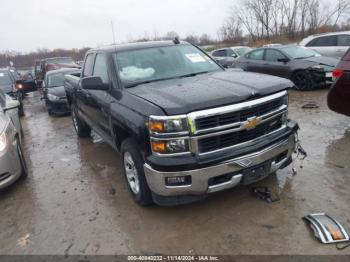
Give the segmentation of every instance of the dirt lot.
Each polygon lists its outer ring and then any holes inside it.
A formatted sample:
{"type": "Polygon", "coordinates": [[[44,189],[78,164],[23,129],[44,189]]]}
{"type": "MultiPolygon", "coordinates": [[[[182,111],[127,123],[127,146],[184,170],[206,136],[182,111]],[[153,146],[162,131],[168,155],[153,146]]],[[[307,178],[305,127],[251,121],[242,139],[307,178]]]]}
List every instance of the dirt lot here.
{"type": "Polygon", "coordinates": [[[30,170],[29,177],[0,194],[0,254],[153,254],[157,253],[174,254],[350,254],[350,248],[340,252],[332,245],[322,245],[315,240],[301,217],[312,212],[327,212],[339,220],[350,231],[350,179],[349,175],[350,161],[350,119],[331,112],[327,109],[325,102],[327,90],[318,90],[310,92],[291,92],[290,104],[290,116],[299,122],[301,127],[300,136],[302,143],[309,155],[305,161],[296,161],[294,165],[298,171],[298,175],[292,175],[292,165],[258,184],[271,187],[274,193],[279,193],[281,200],[270,205],[250,193],[250,187],[240,187],[214,195],[202,202],[190,205],[171,208],[157,207],[142,208],[132,202],[120,172],[119,155],[103,143],[78,139],[73,129],[70,117],[49,117],[38,93],[26,98],[26,116],[22,119],[25,135],[24,146],[30,170]],[[314,101],[319,105],[318,109],[302,109],[303,104],[314,101]]]}

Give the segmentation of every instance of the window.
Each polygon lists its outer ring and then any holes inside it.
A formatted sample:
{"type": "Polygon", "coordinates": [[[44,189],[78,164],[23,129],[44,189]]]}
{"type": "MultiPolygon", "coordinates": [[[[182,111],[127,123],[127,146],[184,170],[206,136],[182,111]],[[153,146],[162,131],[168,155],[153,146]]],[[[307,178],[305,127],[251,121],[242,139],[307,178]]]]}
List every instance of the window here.
{"type": "Polygon", "coordinates": [[[212,55],[215,57],[226,57],[227,55],[227,53],[225,49],[221,50],[214,51],[212,55]]]}
{"type": "Polygon", "coordinates": [[[337,45],[340,46],[350,46],[350,35],[341,35],[337,36],[337,45]]]}
{"type": "Polygon", "coordinates": [[[248,58],[254,60],[263,60],[264,51],[262,48],[261,50],[257,50],[252,52],[247,55],[248,58]]]}
{"type": "Polygon", "coordinates": [[[104,54],[101,53],[96,55],[95,63],[94,65],[93,76],[97,76],[101,77],[103,83],[109,83],[107,62],[105,54],[104,54]]]}
{"type": "Polygon", "coordinates": [[[278,62],[279,59],[285,59],[286,57],[279,51],[271,49],[267,49],[265,55],[265,60],[274,62],[278,62]]]}
{"type": "Polygon", "coordinates": [[[180,44],[161,47],[153,47],[141,49],[122,51],[113,54],[114,62],[116,66],[118,75],[125,87],[132,87],[144,82],[150,82],[182,77],[193,76],[197,74],[202,74],[215,71],[222,71],[222,69],[209,57],[204,53],[202,51],[191,45],[180,44]]]}
{"type": "Polygon", "coordinates": [[[82,74],[82,77],[92,76],[94,60],[95,56],[95,54],[89,54],[86,58],[84,66],[84,70],[82,74]]]}
{"type": "Polygon", "coordinates": [[[336,46],[337,38],[336,36],[327,36],[325,37],[320,37],[315,39],[310,42],[307,46],[312,47],[316,47],[321,46],[319,47],[326,46],[336,46]]]}

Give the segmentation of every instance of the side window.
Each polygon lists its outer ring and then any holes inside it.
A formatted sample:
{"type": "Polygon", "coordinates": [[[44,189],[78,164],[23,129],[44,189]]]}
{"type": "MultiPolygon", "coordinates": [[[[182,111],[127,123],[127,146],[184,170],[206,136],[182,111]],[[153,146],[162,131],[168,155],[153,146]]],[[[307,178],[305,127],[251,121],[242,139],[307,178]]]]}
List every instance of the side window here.
{"type": "Polygon", "coordinates": [[[247,55],[247,58],[254,60],[263,60],[264,50],[265,49],[260,49],[262,50],[257,50],[252,52],[247,55]]]}
{"type": "Polygon", "coordinates": [[[278,62],[278,59],[283,59],[286,57],[279,51],[271,49],[267,49],[265,55],[265,60],[268,61],[274,62],[278,62]]]}
{"type": "Polygon", "coordinates": [[[227,53],[225,49],[221,50],[218,50],[214,52],[213,53],[212,55],[216,57],[226,57],[227,55],[227,53]]]}
{"type": "Polygon", "coordinates": [[[350,46],[350,35],[338,35],[337,38],[337,46],[350,46]]]}
{"type": "Polygon", "coordinates": [[[86,58],[84,65],[84,69],[82,73],[82,77],[85,77],[92,76],[94,60],[95,54],[89,54],[86,58]]]}
{"type": "Polygon", "coordinates": [[[317,38],[310,42],[307,46],[312,47],[336,46],[337,44],[337,37],[335,36],[324,36],[326,37],[321,37],[317,38]]]}
{"type": "Polygon", "coordinates": [[[101,53],[96,55],[95,63],[94,65],[93,76],[98,76],[102,78],[103,83],[109,83],[108,72],[107,62],[105,54],[103,54],[101,53]]]}

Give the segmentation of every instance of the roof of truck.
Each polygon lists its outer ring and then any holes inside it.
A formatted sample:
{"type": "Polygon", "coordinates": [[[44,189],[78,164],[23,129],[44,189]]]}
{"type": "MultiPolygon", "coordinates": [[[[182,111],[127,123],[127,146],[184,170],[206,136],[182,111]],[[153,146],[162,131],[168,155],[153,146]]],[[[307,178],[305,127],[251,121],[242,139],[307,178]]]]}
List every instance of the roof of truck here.
{"type": "MultiPolygon", "coordinates": [[[[99,51],[103,50],[109,52],[134,50],[138,49],[142,49],[156,47],[161,47],[177,45],[172,41],[149,41],[147,42],[140,42],[123,44],[111,45],[95,48],[88,51],[90,52],[99,51]]],[[[186,41],[181,41],[180,44],[184,44],[188,45],[190,43],[184,42],[186,41]]]]}

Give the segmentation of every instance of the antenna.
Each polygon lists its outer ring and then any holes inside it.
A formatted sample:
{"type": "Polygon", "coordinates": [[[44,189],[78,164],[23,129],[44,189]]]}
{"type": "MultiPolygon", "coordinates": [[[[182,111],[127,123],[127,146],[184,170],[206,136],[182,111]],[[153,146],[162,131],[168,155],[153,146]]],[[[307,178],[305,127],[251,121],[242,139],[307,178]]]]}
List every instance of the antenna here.
{"type": "Polygon", "coordinates": [[[111,26],[113,38],[113,44],[116,45],[115,34],[113,21],[111,21],[111,26]]]}

